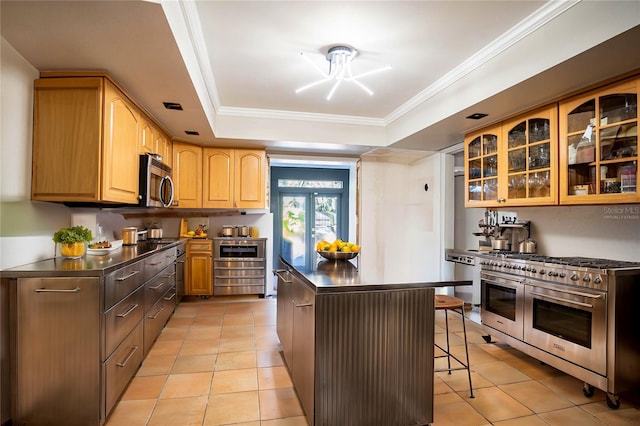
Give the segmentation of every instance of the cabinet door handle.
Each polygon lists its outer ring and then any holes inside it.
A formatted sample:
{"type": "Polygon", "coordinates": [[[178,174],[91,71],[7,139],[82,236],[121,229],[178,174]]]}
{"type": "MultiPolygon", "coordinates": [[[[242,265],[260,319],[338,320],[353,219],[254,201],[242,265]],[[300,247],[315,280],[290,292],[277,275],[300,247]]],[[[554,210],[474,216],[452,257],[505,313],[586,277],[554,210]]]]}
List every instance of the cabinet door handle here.
{"type": "Polygon", "coordinates": [[[290,280],[287,280],[280,274],[284,272],[290,272],[286,270],[274,270],[274,274],[279,278],[283,280],[284,283],[291,283],[294,281],[290,280]]]}
{"type": "Polygon", "coordinates": [[[506,199],[504,198],[499,198],[496,200],[499,204],[500,203],[506,202],[506,199]]]}
{"type": "Polygon", "coordinates": [[[115,280],[117,281],[124,281],[138,274],[141,271],[134,271],[129,274],[123,277],[120,277],[115,280]]]}
{"type": "Polygon", "coordinates": [[[165,283],[163,282],[161,282],[161,283],[155,286],[152,286],[148,288],[152,290],[157,290],[163,287],[165,283]]]}
{"type": "Polygon", "coordinates": [[[76,287],[75,289],[48,289],[42,288],[33,290],[37,293],[76,293],[80,292],[80,287],[76,287]]]}
{"type": "Polygon", "coordinates": [[[124,361],[116,364],[119,367],[125,367],[126,365],[132,357],[137,350],[138,348],[138,346],[133,346],[132,349],[124,361]]]}
{"type": "Polygon", "coordinates": [[[139,306],[138,304],[134,304],[133,306],[124,313],[122,314],[117,314],[116,316],[121,318],[125,318],[127,316],[132,312],[139,306]]]}
{"type": "Polygon", "coordinates": [[[151,316],[151,315],[147,317],[150,319],[155,320],[160,314],[164,309],[164,308],[165,307],[161,306],[156,314],[151,316]]]}
{"type": "Polygon", "coordinates": [[[313,306],[313,303],[305,303],[299,304],[294,300],[292,300],[292,302],[296,308],[305,307],[313,306]]]}

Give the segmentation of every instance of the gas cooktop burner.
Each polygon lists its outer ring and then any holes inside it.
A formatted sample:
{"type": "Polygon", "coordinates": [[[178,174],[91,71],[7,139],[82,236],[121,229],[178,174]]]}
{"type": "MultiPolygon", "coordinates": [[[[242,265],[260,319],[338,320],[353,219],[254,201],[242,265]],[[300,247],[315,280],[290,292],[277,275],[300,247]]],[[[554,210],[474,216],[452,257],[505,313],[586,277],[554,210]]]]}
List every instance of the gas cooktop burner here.
{"type": "Polygon", "coordinates": [[[536,254],[526,254],[514,252],[502,251],[492,251],[487,254],[504,257],[504,259],[519,260],[549,264],[599,269],[612,269],[635,268],[640,268],[640,262],[632,262],[598,258],[578,257],[555,257],[536,254]]]}

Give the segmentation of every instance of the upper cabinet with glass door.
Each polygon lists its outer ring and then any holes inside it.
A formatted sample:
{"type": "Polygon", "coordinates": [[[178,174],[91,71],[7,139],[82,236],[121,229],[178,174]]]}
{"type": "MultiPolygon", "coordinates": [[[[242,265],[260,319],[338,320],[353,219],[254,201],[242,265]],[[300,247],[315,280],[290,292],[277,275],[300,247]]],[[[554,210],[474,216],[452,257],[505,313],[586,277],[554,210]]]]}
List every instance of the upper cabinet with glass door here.
{"type": "Polygon", "coordinates": [[[465,139],[465,174],[466,194],[465,207],[484,207],[497,205],[499,197],[498,188],[498,170],[500,165],[498,151],[501,130],[501,126],[499,125],[468,135],[465,139]]]}
{"type": "Polygon", "coordinates": [[[640,195],[637,184],[638,168],[638,136],[637,127],[638,121],[637,102],[640,79],[632,79],[624,82],[608,86],[560,103],[560,204],[589,204],[634,203],[640,202],[640,195]]]}
{"type": "Polygon", "coordinates": [[[501,169],[500,184],[507,187],[502,190],[501,206],[554,205],[558,203],[557,178],[557,107],[553,105],[502,123],[504,145],[501,150],[504,156],[505,166],[501,169]]]}
{"type": "Polygon", "coordinates": [[[558,200],[557,181],[557,107],[553,105],[518,117],[496,126],[468,135],[465,139],[466,183],[467,193],[465,207],[494,207],[540,205],[556,205],[558,200]]]}

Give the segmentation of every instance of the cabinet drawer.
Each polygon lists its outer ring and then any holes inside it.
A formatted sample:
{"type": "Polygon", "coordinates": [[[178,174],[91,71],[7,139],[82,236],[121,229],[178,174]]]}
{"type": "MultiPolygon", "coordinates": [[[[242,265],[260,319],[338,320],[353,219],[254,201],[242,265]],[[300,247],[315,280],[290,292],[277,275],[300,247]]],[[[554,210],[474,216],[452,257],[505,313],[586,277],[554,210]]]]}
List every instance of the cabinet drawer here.
{"type": "Polygon", "coordinates": [[[257,283],[265,283],[265,274],[264,269],[244,269],[240,270],[234,269],[219,269],[215,268],[214,271],[214,279],[216,283],[223,282],[222,280],[226,280],[243,282],[248,283],[252,282],[257,283]]]}
{"type": "Polygon", "coordinates": [[[105,387],[104,391],[106,403],[106,414],[108,415],[121,394],[135,373],[142,362],[143,358],[143,328],[142,321],[139,321],[137,325],[134,329],[117,348],[104,364],[105,387]]]}
{"type": "Polygon", "coordinates": [[[108,310],[116,303],[140,286],[145,280],[144,268],[145,266],[143,261],[140,261],[108,274],[105,278],[104,291],[104,311],[108,310]]]}
{"type": "Polygon", "coordinates": [[[139,323],[143,316],[144,300],[144,293],[141,286],[139,289],[124,299],[104,314],[105,339],[105,343],[103,347],[102,359],[107,358],[120,343],[125,336],[139,323]]]}
{"type": "Polygon", "coordinates": [[[144,296],[145,300],[144,307],[144,312],[147,312],[160,298],[164,294],[171,288],[175,286],[175,277],[176,279],[175,265],[171,265],[167,267],[159,274],[144,285],[144,296]]]}
{"type": "Polygon", "coordinates": [[[166,267],[171,263],[175,262],[176,258],[176,248],[174,247],[156,254],[144,260],[145,268],[144,280],[147,281],[155,276],[166,267]]]}
{"type": "Polygon", "coordinates": [[[187,254],[194,252],[205,252],[212,253],[213,249],[213,241],[211,240],[195,241],[193,240],[188,242],[187,247],[187,254]]]}
{"type": "Polygon", "coordinates": [[[144,352],[145,356],[148,354],[150,349],[176,307],[176,287],[171,287],[152,308],[147,311],[144,318],[144,352]]]}

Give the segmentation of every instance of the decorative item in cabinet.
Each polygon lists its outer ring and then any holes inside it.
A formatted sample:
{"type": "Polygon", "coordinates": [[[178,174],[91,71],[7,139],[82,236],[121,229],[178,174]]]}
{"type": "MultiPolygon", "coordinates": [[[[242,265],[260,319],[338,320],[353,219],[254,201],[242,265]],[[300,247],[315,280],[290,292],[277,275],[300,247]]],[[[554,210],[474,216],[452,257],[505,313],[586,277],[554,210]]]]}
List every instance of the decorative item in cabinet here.
{"type": "Polygon", "coordinates": [[[469,135],[465,140],[466,185],[467,190],[466,203],[466,207],[478,207],[497,204],[498,194],[498,183],[499,155],[498,151],[499,141],[499,126],[469,135]]]}
{"type": "Polygon", "coordinates": [[[607,86],[570,99],[560,105],[560,142],[561,146],[560,187],[561,204],[587,204],[632,203],[640,201],[637,185],[638,164],[637,103],[639,80],[635,78],[607,86]]]}

